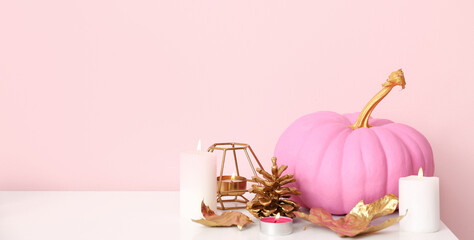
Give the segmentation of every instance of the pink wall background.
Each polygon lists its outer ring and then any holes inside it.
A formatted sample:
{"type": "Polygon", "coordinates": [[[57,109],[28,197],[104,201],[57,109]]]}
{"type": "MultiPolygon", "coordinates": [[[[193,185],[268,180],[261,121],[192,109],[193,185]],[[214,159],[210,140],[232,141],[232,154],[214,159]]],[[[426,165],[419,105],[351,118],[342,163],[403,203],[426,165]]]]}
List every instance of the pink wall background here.
{"type": "Polygon", "coordinates": [[[289,1],[207,1],[103,0],[97,1],[18,0],[0,1],[0,190],[178,190],[178,152],[195,148],[197,138],[202,138],[204,147],[219,141],[240,141],[250,143],[264,164],[268,167],[277,138],[291,122],[302,115],[319,110],[330,110],[342,113],[359,111],[378,90],[390,72],[402,67],[406,74],[407,87],[404,91],[394,90],[378,107],[372,115],[411,125],[424,134],[432,144],[437,168],[435,174],[441,178],[442,219],[462,239],[474,239],[473,179],[474,151],[472,145],[473,126],[474,50],[474,1],[289,1]]]}

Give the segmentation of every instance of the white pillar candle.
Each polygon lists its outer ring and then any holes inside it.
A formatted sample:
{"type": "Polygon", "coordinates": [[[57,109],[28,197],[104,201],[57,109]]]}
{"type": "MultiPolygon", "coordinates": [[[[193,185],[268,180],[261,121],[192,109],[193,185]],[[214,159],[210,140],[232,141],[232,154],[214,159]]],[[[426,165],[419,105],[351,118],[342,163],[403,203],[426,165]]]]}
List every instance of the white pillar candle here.
{"type": "Polygon", "coordinates": [[[404,216],[407,211],[406,215],[400,222],[400,230],[408,232],[435,232],[439,230],[440,226],[440,216],[439,193],[439,177],[424,177],[421,168],[418,176],[413,176],[403,177],[399,179],[399,214],[404,216]]]}
{"type": "Polygon", "coordinates": [[[189,219],[198,219],[202,218],[201,209],[201,203],[204,199],[204,203],[209,206],[212,210],[216,210],[216,199],[217,191],[216,178],[217,180],[216,171],[216,158],[215,154],[201,151],[200,142],[199,140],[198,149],[199,150],[191,152],[181,153],[180,158],[180,212],[182,217],[189,219]]]}

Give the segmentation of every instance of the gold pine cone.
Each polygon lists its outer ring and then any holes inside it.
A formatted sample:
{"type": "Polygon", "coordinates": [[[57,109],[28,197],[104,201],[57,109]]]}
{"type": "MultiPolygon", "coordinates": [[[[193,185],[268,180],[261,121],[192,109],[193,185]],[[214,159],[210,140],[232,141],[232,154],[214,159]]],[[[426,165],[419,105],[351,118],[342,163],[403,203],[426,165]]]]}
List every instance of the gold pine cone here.
{"type": "Polygon", "coordinates": [[[259,177],[253,177],[252,180],[259,184],[253,184],[249,192],[255,193],[255,197],[251,201],[247,203],[247,210],[257,218],[259,218],[277,215],[279,212],[281,216],[284,216],[294,218],[295,214],[292,212],[299,209],[299,205],[289,199],[290,195],[299,195],[300,193],[295,187],[282,187],[285,185],[296,181],[293,176],[293,174],[281,175],[287,169],[287,165],[283,165],[278,168],[277,163],[276,164],[277,158],[273,156],[272,163],[273,164],[271,174],[262,169],[258,168],[257,171],[263,178],[259,177]]]}

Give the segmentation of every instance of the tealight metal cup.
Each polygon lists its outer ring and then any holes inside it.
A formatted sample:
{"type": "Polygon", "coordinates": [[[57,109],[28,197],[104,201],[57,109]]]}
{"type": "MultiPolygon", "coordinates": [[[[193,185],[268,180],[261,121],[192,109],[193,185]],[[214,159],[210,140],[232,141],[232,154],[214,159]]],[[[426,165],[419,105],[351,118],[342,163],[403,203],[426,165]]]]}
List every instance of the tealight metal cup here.
{"type": "Polygon", "coordinates": [[[246,191],[247,184],[247,180],[245,177],[239,176],[234,176],[232,179],[232,176],[222,176],[222,182],[220,177],[221,176],[217,177],[217,182],[218,188],[220,183],[220,193],[225,196],[229,196],[240,195],[244,194],[246,191]]]}
{"type": "Polygon", "coordinates": [[[275,219],[273,218],[275,217],[263,217],[265,218],[260,219],[260,232],[267,235],[276,236],[283,235],[287,235],[293,232],[293,219],[286,217],[280,217],[280,219],[285,219],[290,221],[284,222],[272,222],[271,220],[275,219]],[[266,220],[270,221],[268,222],[264,221],[266,220]]]}

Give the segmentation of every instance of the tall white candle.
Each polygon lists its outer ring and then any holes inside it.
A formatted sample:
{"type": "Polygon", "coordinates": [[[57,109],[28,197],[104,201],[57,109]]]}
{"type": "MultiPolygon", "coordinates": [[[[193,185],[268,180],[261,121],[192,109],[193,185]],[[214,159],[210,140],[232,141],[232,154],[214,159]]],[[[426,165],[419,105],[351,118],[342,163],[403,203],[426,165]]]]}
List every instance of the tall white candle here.
{"type": "Polygon", "coordinates": [[[405,217],[400,222],[400,230],[410,232],[435,232],[439,230],[440,226],[440,216],[439,193],[439,177],[424,177],[421,168],[418,176],[412,176],[404,177],[399,179],[399,214],[404,215],[408,209],[408,211],[405,217]]]}
{"type": "Polygon", "coordinates": [[[198,219],[202,218],[201,210],[201,200],[213,210],[216,210],[217,181],[216,170],[216,158],[215,154],[201,151],[200,140],[199,142],[197,151],[181,153],[180,158],[180,212],[182,217],[189,219],[198,219]]]}

